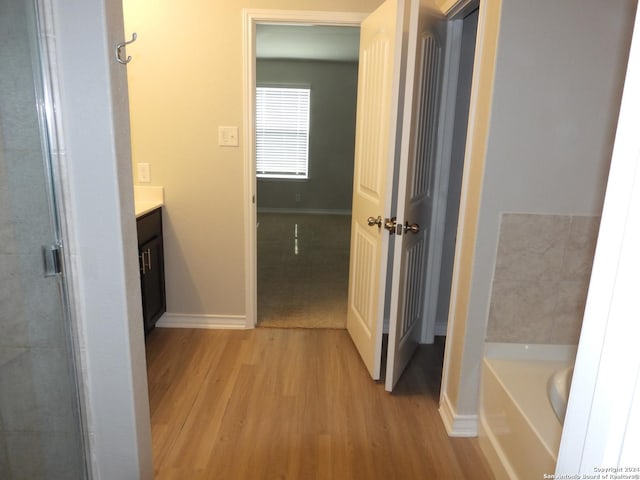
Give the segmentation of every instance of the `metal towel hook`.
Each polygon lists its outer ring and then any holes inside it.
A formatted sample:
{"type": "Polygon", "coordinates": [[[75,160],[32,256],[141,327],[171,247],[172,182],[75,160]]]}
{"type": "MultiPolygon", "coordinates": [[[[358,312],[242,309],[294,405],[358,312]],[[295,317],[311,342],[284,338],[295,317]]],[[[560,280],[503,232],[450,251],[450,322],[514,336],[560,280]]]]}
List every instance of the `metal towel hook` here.
{"type": "Polygon", "coordinates": [[[132,40],[123,42],[116,45],[116,59],[119,63],[124,64],[128,64],[132,59],[131,55],[126,57],[128,58],[124,59],[123,60],[121,53],[122,48],[126,47],[126,45],[128,45],[136,41],[137,37],[137,33],[133,33],[132,36],[132,40]]]}

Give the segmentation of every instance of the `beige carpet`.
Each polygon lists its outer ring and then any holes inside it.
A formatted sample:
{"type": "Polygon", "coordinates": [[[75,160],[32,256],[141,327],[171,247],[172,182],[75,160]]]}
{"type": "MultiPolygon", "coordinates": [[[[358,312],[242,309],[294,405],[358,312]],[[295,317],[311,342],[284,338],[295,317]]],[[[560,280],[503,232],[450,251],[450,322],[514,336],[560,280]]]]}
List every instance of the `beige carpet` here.
{"type": "Polygon", "coordinates": [[[258,324],[262,327],[297,328],[346,328],[350,232],[350,216],[335,215],[283,214],[259,213],[258,218],[258,324]]]}

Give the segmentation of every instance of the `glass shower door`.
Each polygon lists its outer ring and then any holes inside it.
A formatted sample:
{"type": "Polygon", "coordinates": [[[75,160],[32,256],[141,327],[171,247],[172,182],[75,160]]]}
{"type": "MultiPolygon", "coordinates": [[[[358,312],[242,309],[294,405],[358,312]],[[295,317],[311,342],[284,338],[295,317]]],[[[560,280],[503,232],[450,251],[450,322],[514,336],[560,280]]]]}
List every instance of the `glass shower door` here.
{"type": "Polygon", "coordinates": [[[36,5],[26,0],[0,0],[0,478],[7,480],[22,479],[86,479],[85,459],[80,407],[64,281],[60,275],[45,276],[43,246],[56,245],[60,240],[52,180],[51,152],[48,137],[50,103],[44,98],[45,84],[37,37],[36,5]]]}

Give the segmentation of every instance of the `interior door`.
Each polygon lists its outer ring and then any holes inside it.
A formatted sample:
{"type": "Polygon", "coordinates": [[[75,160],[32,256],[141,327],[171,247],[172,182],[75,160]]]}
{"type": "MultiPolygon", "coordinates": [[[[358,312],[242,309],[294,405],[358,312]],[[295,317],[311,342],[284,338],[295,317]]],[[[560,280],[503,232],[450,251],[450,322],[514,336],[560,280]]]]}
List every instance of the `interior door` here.
{"type": "Polygon", "coordinates": [[[394,166],[399,156],[399,146],[397,140],[398,122],[401,118],[398,113],[403,86],[403,38],[408,26],[405,16],[410,11],[404,6],[415,0],[387,0],[361,24],[354,172],[347,328],[372,378],[380,379],[383,321],[387,280],[387,269],[390,234],[384,229],[385,217],[391,215],[394,166]]]}
{"type": "Polygon", "coordinates": [[[392,390],[414,353],[419,342],[425,307],[425,282],[431,244],[435,241],[433,233],[433,215],[434,197],[438,190],[434,185],[438,170],[438,133],[440,104],[441,100],[440,89],[443,66],[443,48],[446,31],[446,24],[443,18],[423,5],[411,26],[417,30],[415,34],[411,33],[408,51],[406,92],[403,124],[409,126],[403,129],[401,144],[401,161],[399,165],[398,179],[397,215],[399,226],[393,251],[392,284],[390,304],[390,322],[385,387],[388,391],[392,390]]]}

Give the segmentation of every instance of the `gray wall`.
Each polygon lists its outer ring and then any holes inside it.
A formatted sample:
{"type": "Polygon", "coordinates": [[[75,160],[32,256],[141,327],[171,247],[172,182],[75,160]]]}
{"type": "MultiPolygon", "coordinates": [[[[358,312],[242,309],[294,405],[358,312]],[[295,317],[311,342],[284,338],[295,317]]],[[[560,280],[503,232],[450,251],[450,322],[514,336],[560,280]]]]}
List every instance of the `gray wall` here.
{"type": "MultiPolygon", "coordinates": [[[[463,254],[473,249],[472,274],[469,283],[469,295],[456,303],[456,307],[465,312],[466,318],[455,320],[461,327],[453,339],[465,345],[462,360],[454,368],[448,394],[459,415],[477,413],[479,382],[478,367],[481,363],[496,269],[501,219],[504,213],[556,215],[568,217],[597,217],[601,211],[635,12],[637,1],[602,2],[598,0],[574,0],[563,2],[531,2],[527,0],[510,0],[501,3],[500,23],[490,121],[475,241],[463,254]]],[[[510,340],[526,343],[537,341],[526,334],[510,340]]],[[[492,323],[488,330],[493,337],[497,326],[492,323]]]]}
{"type": "Polygon", "coordinates": [[[286,180],[258,179],[257,186],[258,209],[298,209],[351,211],[352,196],[357,80],[357,63],[280,60],[257,60],[256,74],[257,84],[311,85],[311,97],[309,157],[309,180],[286,180]]]}
{"type": "MultiPolygon", "coordinates": [[[[532,252],[524,243],[519,250],[511,242],[513,237],[525,241],[527,231],[538,237],[533,249],[545,242],[560,251],[565,244],[570,217],[587,216],[586,223],[596,225],[601,212],[614,138],[636,2],[628,0],[603,4],[597,0],[578,2],[554,3],[553,15],[539,5],[524,1],[504,2],[503,7],[492,114],[478,235],[476,273],[482,261],[486,278],[474,275],[474,282],[484,290],[481,312],[488,312],[486,301],[490,298],[489,285],[495,293],[488,328],[488,339],[527,343],[577,343],[579,329],[574,320],[570,321],[572,334],[544,335],[539,333],[559,323],[564,311],[550,305],[554,300],[548,299],[548,310],[527,322],[513,312],[524,309],[545,294],[527,288],[524,294],[504,290],[501,266],[506,259],[499,253],[507,251],[532,252]],[[504,212],[539,214],[507,225],[502,248],[498,249],[501,216],[504,212]],[[541,222],[543,226],[535,234],[528,228],[541,222]],[[518,225],[522,232],[512,232],[518,225]]],[[[571,277],[572,286],[575,300],[572,316],[579,316],[588,283],[589,264],[586,278],[571,277]]],[[[512,289],[530,282],[532,266],[514,269],[522,275],[509,276],[512,289]]],[[[546,257],[541,256],[534,269],[548,273],[546,257]]],[[[587,234],[585,251],[592,253],[592,236],[587,234]]],[[[553,284],[547,276],[543,283],[553,284]]]]}

